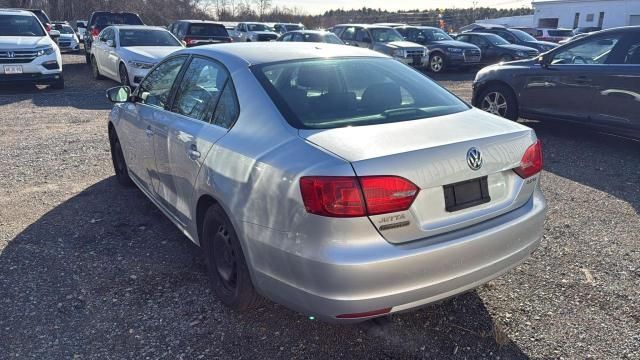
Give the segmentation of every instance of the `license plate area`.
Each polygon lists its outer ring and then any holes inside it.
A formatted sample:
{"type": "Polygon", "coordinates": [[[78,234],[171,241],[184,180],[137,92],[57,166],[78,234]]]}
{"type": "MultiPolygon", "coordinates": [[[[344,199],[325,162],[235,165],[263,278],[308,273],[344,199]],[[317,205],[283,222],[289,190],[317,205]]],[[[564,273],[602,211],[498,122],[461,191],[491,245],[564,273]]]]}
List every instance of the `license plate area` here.
{"type": "Polygon", "coordinates": [[[4,73],[7,74],[22,74],[23,72],[22,66],[20,65],[5,65],[4,68],[4,73]]]}
{"type": "Polygon", "coordinates": [[[448,212],[452,212],[457,211],[489,202],[491,200],[488,189],[488,180],[487,175],[483,177],[469,180],[443,186],[445,201],[445,210],[448,212]]]}

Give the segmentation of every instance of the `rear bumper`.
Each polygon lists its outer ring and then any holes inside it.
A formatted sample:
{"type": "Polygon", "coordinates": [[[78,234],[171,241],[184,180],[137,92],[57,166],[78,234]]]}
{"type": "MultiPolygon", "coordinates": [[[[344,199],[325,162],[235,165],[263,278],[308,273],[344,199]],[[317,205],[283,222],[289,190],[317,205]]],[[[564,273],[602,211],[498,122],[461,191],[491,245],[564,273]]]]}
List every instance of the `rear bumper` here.
{"type": "Polygon", "coordinates": [[[312,259],[259,242],[253,251],[271,252],[272,259],[281,259],[275,264],[271,264],[271,273],[257,269],[253,270],[253,281],[259,291],[268,297],[297,311],[331,322],[356,322],[364,320],[366,316],[353,319],[340,319],[335,316],[346,314],[358,314],[389,308],[391,313],[412,309],[470,290],[500,275],[524,261],[538,246],[542,237],[546,203],[540,190],[536,189],[530,200],[520,208],[491,220],[457,231],[401,245],[393,245],[379,238],[364,242],[362,238],[352,242],[336,241],[335,248],[328,248],[312,259]],[[287,279],[281,274],[296,274],[287,279]]]}

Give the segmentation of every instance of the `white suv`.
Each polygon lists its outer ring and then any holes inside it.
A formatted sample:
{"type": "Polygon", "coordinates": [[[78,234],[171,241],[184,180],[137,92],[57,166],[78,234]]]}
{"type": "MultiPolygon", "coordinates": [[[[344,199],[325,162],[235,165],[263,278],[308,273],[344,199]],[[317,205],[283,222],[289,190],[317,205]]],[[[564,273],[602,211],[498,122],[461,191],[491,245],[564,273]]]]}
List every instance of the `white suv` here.
{"type": "Polygon", "coordinates": [[[62,58],[59,48],[53,38],[61,36],[58,31],[52,30],[49,35],[42,24],[33,13],[21,10],[0,9],[0,83],[17,83],[26,82],[38,84],[48,84],[57,89],[64,89],[64,81],[62,71],[62,58]]]}

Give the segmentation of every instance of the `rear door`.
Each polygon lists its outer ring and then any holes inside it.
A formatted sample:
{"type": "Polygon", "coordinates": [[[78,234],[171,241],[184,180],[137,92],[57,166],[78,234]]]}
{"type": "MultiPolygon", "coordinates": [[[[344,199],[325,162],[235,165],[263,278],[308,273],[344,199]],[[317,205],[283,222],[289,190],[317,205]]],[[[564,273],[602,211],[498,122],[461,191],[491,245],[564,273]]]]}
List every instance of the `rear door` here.
{"type": "Polygon", "coordinates": [[[227,71],[219,62],[204,57],[193,57],[184,74],[176,93],[170,113],[166,112],[154,114],[153,129],[155,140],[154,144],[158,178],[158,185],[155,189],[159,199],[178,221],[184,225],[188,224],[192,219],[189,206],[193,192],[195,180],[206,157],[213,144],[226,134],[237,117],[238,107],[234,87],[227,71]]]}
{"type": "Polygon", "coordinates": [[[605,66],[601,66],[592,76],[595,89],[594,97],[592,103],[592,122],[596,125],[617,129],[626,133],[632,133],[640,137],[640,31],[630,32],[612,49],[605,66]]]}

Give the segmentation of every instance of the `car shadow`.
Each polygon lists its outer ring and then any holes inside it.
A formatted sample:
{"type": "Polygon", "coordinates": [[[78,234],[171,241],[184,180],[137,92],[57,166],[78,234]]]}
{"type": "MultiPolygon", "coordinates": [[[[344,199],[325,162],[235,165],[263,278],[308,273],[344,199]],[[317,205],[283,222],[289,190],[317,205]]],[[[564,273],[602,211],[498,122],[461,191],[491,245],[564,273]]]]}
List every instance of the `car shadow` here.
{"type": "Polygon", "coordinates": [[[21,84],[0,84],[0,106],[20,102],[30,102],[39,107],[71,107],[86,110],[107,110],[112,108],[112,104],[107,99],[105,95],[105,90],[119,84],[112,80],[93,80],[89,65],[82,63],[72,63],[68,64],[63,64],[63,74],[65,81],[65,89],[54,89],[47,85],[21,84]]]}
{"type": "Polygon", "coordinates": [[[270,302],[259,308],[243,314],[227,309],[210,293],[200,250],[180,233],[141,192],[134,188],[122,189],[112,177],[90,186],[52,209],[11,239],[0,254],[0,336],[4,353],[10,356],[58,358],[91,357],[133,358],[142,357],[195,358],[200,355],[229,357],[300,358],[358,357],[383,358],[433,357],[444,359],[489,356],[516,359],[528,358],[494,320],[477,294],[470,292],[415,311],[357,325],[334,325],[313,320],[270,302]]]}
{"type": "Polygon", "coordinates": [[[597,130],[576,125],[550,121],[529,121],[525,120],[521,123],[532,128],[543,143],[544,169],[559,176],[607,193],[631,205],[636,212],[640,212],[640,187],[638,181],[640,177],[640,141],[601,132],[597,130]]]}

